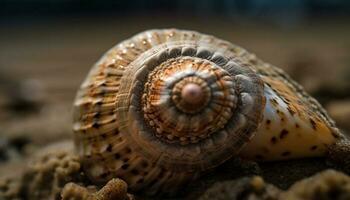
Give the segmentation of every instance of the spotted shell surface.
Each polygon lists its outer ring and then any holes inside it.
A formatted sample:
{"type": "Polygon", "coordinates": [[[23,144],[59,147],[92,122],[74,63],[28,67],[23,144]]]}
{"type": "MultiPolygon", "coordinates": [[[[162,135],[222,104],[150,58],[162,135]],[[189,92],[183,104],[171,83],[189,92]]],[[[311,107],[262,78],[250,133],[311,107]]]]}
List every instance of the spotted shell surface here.
{"type": "Polygon", "coordinates": [[[85,171],[94,183],[104,183],[115,177],[124,179],[133,191],[145,191],[152,194],[162,191],[173,192],[185,183],[196,178],[204,171],[217,166],[236,155],[254,159],[269,160],[322,155],[328,145],[332,144],[340,136],[333,122],[318,103],[305,92],[281,70],[259,60],[256,56],[237,46],[223,40],[197,32],[173,29],[146,31],[120,43],[107,52],[94,66],[79,90],[74,105],[74,132],[76,148],[83,161],[85,171]],[[299,143],[303,143],[306,149],[300,148],[294,152],[292,148],[286,156],[286,147],[291,148],[299,143]],[[302,137],[292,136],[294,132],[302,137]]]}

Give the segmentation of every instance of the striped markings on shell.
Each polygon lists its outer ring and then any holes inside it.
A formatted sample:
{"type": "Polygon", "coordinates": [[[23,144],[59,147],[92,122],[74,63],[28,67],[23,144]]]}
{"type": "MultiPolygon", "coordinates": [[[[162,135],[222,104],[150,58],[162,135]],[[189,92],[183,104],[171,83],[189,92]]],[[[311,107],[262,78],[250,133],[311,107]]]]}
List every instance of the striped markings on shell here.
{"type": "Polygon", "coordinates": [[[141,191],[151,194],[163,191],[173,192],[187,182],[196,178],[204,171],[220,164],[240,152],[241,156],[261,160],[282,159],[323,154],[325,149],[313,144],[325,146],[334,142],[335,138],[340,136],[333,122],[319,104],[305,92],[281,70],[261,61],[243,49],[228,42],[197,32],[172,29],[146,31],[120,43],[107,52],[94,66],[78,92],[74,107],[74,126],[76,149],[82,158],[85,171],[93,182],[103,184],[115,176],[124,179],[133,191],[141,191]],[[286,148],[299,144],[308,146],[308,150],[318,153],[310,154],[303,149],[295,152],[291,148],[286,154],[286,148]],[[297,132],[290,125],[296,126],[295,121],[302,122],[297,132]],[[322,133],[310,132],[310,127],[317,127],[322,133]],[[306,137],[290,137],[294,134],[307,135],[306,137]]]}

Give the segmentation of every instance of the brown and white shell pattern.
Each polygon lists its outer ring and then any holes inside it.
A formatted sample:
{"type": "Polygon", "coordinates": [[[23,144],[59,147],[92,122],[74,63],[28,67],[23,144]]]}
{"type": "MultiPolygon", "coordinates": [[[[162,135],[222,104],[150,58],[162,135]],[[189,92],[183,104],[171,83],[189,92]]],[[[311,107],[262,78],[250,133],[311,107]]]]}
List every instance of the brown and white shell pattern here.
{"type": "Polygon", "coordinates": [[[310,105],[315,113],[319,114],[329,127],[334,127],[334,123],[325,114],[319,104],[300,90],[298,85],[293,82],[280,70],[259,60],[252,54],[237,46],[214,37],[196,32],[173,29],[151,30],[140,33],[133,37],[120,43],[107,52],[94,66],[79,90],[74,106],[74,127],[76,148],[83,161],[85,171],[93,182],[102,184],[115,177],[124,179],[133,191],[143,191],[153,194],[159,192],[172,192],[185,183],[197,177],[201,172],[214,167],[235,156],[254,135],[263,117],[266,98],[263,90],[269,77],[274,77],[287,85],[289,89],[296,93],[310,105]]]}

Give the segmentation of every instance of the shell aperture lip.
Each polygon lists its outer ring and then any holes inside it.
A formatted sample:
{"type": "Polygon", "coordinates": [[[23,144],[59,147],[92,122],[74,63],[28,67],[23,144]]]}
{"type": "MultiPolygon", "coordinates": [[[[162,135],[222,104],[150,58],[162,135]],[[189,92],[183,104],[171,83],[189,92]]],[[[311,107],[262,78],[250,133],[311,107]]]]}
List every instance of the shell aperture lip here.
{"type": "Polygon", "coordinates": [[[240,154],[243,157],[256,160],[281,160],[305,157],[315,157],[324,155],[328,146],[333,144],[338,139],[335,131],[317,110],[313,110],[312,106],[310,106],[306,99],[296,93],[285,83],[277,78],[269,77],[269,79],[265,78],[265,94],[267,102],[264,111],[262,125],[258,128],[256,136],[242,150],[240,154]]]}

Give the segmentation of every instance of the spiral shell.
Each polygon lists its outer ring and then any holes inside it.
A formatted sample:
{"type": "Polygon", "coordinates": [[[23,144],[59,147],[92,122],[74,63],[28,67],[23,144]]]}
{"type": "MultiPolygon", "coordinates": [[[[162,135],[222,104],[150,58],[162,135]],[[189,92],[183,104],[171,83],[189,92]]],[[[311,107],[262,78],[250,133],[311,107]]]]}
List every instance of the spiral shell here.
{"type": "Polygon", "coordinates": [[[228,42],[197,32],[172,29],[146,31],[120,43],[107,52],[94,66],[79,90],[74,106],[74,127],[76,148],[83,161],[85,171],[94,183],[104,183],[115,177],[124,179],[133,191],[145,191],[152,194],[162,191],[172,192],[185,183],[196,178],[204,171],[219,165],[228,159],[240,153],[244,157],[270,160],[297,157],[321,155],[325,152],[326,146],[333,143],[339,134],[333,123],[316,101],[303,92],[302,88],[292,81],[280,70],[259,60],[252,54],[228,42]],[[260,149],[271,143],[271,130],[278,131],[280,127],[292,133],[291,124],[293,120],[293,126],[298,122],[299,132],[308,135],[312,126],[322,133],[320,136],[308,136],[301,139],[306,145],[323,144],[314,152],[302,149],[291,155],[281,156],[287,144],[294,145],[299,137],[292,138],[289,143],[287,137],[277,145],[273,146],[267,152],[260,149]],[[286,123],[278,125],[282,116],[286,123]],[[269,128],[263,125],[269,120],[269,128]]]}

